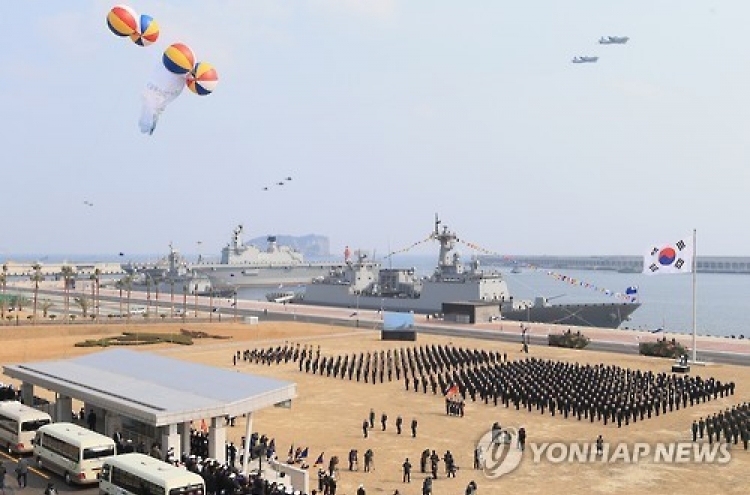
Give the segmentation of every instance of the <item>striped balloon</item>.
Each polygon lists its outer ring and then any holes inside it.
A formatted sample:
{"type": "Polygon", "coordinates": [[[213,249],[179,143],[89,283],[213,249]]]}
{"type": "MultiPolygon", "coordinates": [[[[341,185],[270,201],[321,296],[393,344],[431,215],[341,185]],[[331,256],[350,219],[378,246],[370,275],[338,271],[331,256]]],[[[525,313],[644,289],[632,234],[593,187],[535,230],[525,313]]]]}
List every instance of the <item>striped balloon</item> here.
{"type": "Polygon", "coordinates": [[[130,35],[131,40],[139,46],[148,46],[157,41],[160,33],[158,23],[150,16],[145,14],[140,16],[137,30],[130,35]]]}
{"type": "Polygon", "coordinates": [[[193,67],[195,63],[195,57],[191,49],[182,43],[176,43],[169,46],[164,52],[162,61],[165,67],[171,72],[177,74],[187,74],[193,67]]]}
{"type": "Polygon", "coordinates": [[[136,12],[130,7],[123,5],[117,5],[110,10],[107,16],[107,24],[112,33],[121,37],[131,36],[138,29],[136,12]]]}
{"type": "Polygon", "coordinates": [[[218,83],[218,75],[215,69],[211,64],[203,62],[198,62],[187,76],[186,83],[188,88],[194,93],[200,95],[207,95],[212,93],[215,89],[218,83]]]}

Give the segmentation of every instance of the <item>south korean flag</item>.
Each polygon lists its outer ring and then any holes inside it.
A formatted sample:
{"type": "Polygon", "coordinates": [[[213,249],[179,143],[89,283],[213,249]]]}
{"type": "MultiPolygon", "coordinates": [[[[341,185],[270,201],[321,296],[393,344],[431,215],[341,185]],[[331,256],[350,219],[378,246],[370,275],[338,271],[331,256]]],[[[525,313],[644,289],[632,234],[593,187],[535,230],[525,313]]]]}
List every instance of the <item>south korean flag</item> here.
{"type": "Polygon", "coordinates": [[[677,242],[652,246],[644,256],[644,273],[649,275],[662,274],[691,273],[693,269],[693,247],[689,236],[677,241],[677,242]]]}

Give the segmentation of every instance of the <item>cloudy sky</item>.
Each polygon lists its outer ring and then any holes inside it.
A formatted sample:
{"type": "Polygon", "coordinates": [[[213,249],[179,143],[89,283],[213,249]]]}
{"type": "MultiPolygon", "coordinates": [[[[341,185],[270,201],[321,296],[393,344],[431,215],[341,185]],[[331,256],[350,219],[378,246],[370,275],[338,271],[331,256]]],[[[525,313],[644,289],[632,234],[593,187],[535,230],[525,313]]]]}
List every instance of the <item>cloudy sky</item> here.
{"type": "Polygon", "coordinates": [[[436,211],[465,240],[503,254],[641,254],[651,243],[676,240],[697,228],[699,254],[750,255],[750,230],[744,224],[750,204],[750,44],[747,33],[750,3],[743,0],[530,0],[526,2],[422,0],[353,0],[281,1],[213,0],[131,1],[129,5],[156,18],[162,27],[159,43],[145,49],[110,33],[104,19],[113,2],[69,0],[62,2],[1,2],[2,40],[6,73],[0,86],[4,228],[0,240],[0,258],[19,253],[160,253],[172,242],[184,252],[219,252],[236,224],[243,223],[249,235],[318,233],[329,237],[334,253],[349,245],[381,252],[410,245],[429,234],[436,211]],[[167,44],[179,41],[190,45],[200,60],[214,63],[221,79],[215,94],[203,98],[186,91],[168,107],[152,137],[139,133],[140,94],[167,44]],[[627,35],[631,42],[622,46],[600,46],[597,41],[602,35],[627,35]],[[572,56],[600,56],[597,64],[570,64],[572,56]]]}

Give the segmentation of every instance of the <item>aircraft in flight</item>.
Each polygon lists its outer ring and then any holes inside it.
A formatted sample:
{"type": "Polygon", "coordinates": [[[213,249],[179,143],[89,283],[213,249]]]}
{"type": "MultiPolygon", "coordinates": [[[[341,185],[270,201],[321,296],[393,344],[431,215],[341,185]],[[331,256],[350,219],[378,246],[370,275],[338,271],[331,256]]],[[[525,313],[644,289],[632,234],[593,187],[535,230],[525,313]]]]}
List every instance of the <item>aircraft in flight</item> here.
{"type": "Polygon", "coordinates": [[[581,56],[577,57],[574,57],[571,62],[574,63],[578,64],[583,63],[595,63],[598,61],[599,57],[595,56],[581,56]]]}
{"type": "Polygon", "coordinates": [[[625,36],[604,36],[599,39],[599,44],[607,45],[612,44],[625,44],[629,41],[629,37],[625,36]]]}

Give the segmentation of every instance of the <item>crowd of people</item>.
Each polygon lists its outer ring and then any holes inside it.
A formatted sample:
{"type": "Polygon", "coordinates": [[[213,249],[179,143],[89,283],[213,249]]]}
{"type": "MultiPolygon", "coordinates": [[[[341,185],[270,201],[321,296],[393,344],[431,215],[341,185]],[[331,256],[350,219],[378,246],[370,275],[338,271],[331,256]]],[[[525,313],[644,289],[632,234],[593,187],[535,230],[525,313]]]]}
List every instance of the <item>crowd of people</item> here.
{"type": "Polygon", "coordinates": [[[4,384],[0,384],[0,401],[7,401],[20,400],[20,390],[14,388],[13,384],[6,385],[4,384]]]}
{"type": "Polygon", "coordinates": [[[702,417],[698,420],[693,421],[691,428],[693,442],[704,439],[704,433],[709,443],[724,441],[726,443],[732,443],[736,445],[741,441],[743,445],[744,450],[748,450],[748,445],[750,442],[750,402],[746,402],[736,405],[714,414],[705,418],[702,417]]]}
{"type": "Polygon", "coordinates": [[[541,412],[595,421],[618,423],[618,427],[710,400],[734,394],[735,384],[714,379],[637,370],[611,365],[594,365],[528,358],[509,362],[506,355],[496,351],[466,349],[450,345],[427,345],[331,356],[321,355],[320,347],[287,343],[283,346],[244,351],[243,358],[260,363],[297,362],[300,370],[304,372],[372,383],[403,379],[407,390],[447,394],[454,391],[446,402],[446,413],[461,415],[464,400],[480,401],[541,412]]]}
{"type": "MultiPolygon", "coordinates": [[[[466,400],[556,416],[622,426],[735,394],[735,384],[712,378],[637,370],[614,365],[574,363],[527,357],[510,362],[506,353],[435,344],[331,355],[323,355],[320,346],[287,342],[283,345],[239,352],[233,358],[263,364],[295,363],[300,372],[338,379],[374,384],[403,380],[405,390],[444,396],[447,415],[463,417],[466,400]]],[[[709,431],[709,442],[723,434],[724,438],[748,443],[748,403],[718,413],[693,424],[694,439],[709,431]]],[[[420,472],[427,474],[422,495],[430,495],[433,480],[437,479],[441,457],[433,450],[426,448],[418,458],[420,472]]],[[[324,495],[335,495],[335,473],[320,470],[319,489],[324,495]]],[[[454,477],[458,469],[451,452],[442,455],[446,477],[454,477]]],[[[376,427],[376,413],[372,410],[362,423],[363,434],[366,439],[376,427]]],[[[412,463],[407,457],[402,465],[404,483],[411,483],[412,463]]],[[[349,453],[349,470],[359,469],[358,451],[353,448],[349,453]]],[[[516,435],[517,448],[524,451],[527,430],[520,428],[516,435]]],[[[381,413],[379,430],[386,431],[388,424],[388,415],[381,413]]],[[[476,450],[473,468],[482,469],[481,453],[476,450]]],[[[498,423],[492,428],[501,442],[504,434],[498,423]]],[[[369,458],[365,456],[365,472],[371,468],[372,451],[368,449],[369,458]]],[[[399,415],[396,420],[397,434],[401,433],[403,419],[399,415]]],[[[477,491],[469,485],[466,493],[477,491]]],[[[413,424],[413,437],[417,427],[413,424]]],[[[598,445],[603,441],[599,435],[598,445]]]]}

